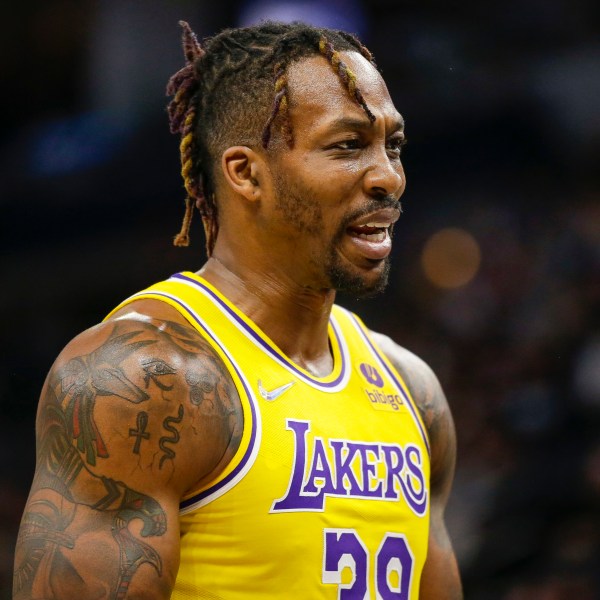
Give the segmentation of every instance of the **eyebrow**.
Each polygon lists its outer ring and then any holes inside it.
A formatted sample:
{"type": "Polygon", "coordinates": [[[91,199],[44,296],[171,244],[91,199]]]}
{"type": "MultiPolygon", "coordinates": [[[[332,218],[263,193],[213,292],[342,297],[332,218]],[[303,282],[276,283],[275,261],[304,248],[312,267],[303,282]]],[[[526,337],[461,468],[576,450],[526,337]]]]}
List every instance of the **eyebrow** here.
{"type": "MultiPolygon", "coordinates": [[[[371,129],[372,125],[368,118],[347,117],[343,117],[332,122],[329,127],[329,130],[333,132],[341,131],[350,129],[359,130],[366,130],[371,129]]],[[[394,120],[391,129],[391,133],[404,130],[404,120],[402,116],[398,114],[398,115],[394,120]]]]}

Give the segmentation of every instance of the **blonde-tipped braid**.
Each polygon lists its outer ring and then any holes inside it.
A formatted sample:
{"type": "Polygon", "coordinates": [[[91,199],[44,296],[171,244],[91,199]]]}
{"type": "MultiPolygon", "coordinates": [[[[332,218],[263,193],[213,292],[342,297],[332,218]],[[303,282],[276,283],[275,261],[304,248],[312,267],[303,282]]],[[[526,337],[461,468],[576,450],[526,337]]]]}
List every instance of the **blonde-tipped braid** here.
{"type": "Polygon", "coordinates": [[[174,238],[175,246],[187,246],[190,242],[190,228],[195,206],[200,212],[206,237],[206,249],[209,257],[213,252],[219,230],[218,208],[215,195],[213,172],[224,149],[239,143],[267,148],[275,125],[290,149],[294,146],[294,138],[290,115],[290,102],[287,73],[290,64],[305,57],[321,54],[326,57],[350,95],[365,111],[371,120],[375,120],[358,89],[355,76],[340,58],[340,51],[357,51],[374,64],[369,51],[352,35],[345,32],[319,28],[301,23],[291,24],[268,22],[255,26],[225,30],[200,44],[188,24],[182,21],[182,42],[186,65],[170,78],[166,92],[173,97],[168,107],[171,132],[181,135],[180,147],[181,173],[186,192],[185,212],[180,231],[174,238]]]}
{"type": "Polygon", "coordinates": [[[169,106],[169,114],[171,121],[171,131],[181,133],[180,147],[181,173],[187,195],[185,201],[185,212],[180,231],[173,239],[174,246],[188,246],[190,242],[190,229],[195,205],[200,210],[207,241],[206,245],[209,256],[212,252],[218,230],[215,208],[207,202],[199,176],[195,173],[194,158],[197,152],[194,130],[197,116],[196,106],[198,89],[198,81],[194,65],[205,53],[187,22],[180,21],[183,31],[182,42],[187,65],[172,77],[167,88],[167,93],[175,95],[169,106]]]}
{"type": "MultiPolygon", "coordinates": [[[[333,68],[337,73],[352,98],[362,107],[370,121],[374,122],[376,118],[371,111],[365,101],[360,90],[356,84],[356,76],[341,59],[338,51],[336,51],[331,43],[324,34],[319,41],[319,50],[329,61],[333,68]]],[[[371,54],[361,45],[360,51],[362,55],[372,60],[371,54]]]]}

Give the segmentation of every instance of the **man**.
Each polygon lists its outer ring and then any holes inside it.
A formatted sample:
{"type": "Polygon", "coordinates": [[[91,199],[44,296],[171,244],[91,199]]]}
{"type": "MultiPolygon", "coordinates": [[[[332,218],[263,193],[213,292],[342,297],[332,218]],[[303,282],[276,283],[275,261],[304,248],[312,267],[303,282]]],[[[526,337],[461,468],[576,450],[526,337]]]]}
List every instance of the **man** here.
{"type": "Polygon", "coordinates": [[[405,180],[400,158],[404,124],[368,51],[351,35],[304,25],[267,23],[251,28],[227,30],[201,45],[183,22],[187,65],[171,79],[168,90],[174,97],[169,107],[172,131],[181,133],[182,174],[188,195],[183,228],[174,243],[186,245],[194,205],[203,215],[209,259],[197,273],[180,273],[123,302],[104,322],[74,338],[54,363],[42,392],[37,419],[37,466],[16,549],[14,598],[351,598],[460,599],[459,575],[443,517],[454,469],[455,434],[447,403],[434,375],[421,360],[382,335],[368,331],[357,317],[333,303],[337,289],[364,295],[382,290],[386,282],[393,224],[398,219],[405,180]]]}

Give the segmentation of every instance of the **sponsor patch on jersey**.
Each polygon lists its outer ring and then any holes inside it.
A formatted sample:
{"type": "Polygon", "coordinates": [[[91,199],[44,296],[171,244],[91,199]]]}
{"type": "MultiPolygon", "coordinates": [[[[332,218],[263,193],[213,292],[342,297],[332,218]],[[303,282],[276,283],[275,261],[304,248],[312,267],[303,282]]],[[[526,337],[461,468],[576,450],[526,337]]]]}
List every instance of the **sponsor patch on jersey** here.
{"type": "Polygon", "coordinates": [[[395,393],[386,393],[380,389],[373,388],[364,390],[373,408],[376,410],[382,411],[397,412],[403,404],[403,401],[400,395],[395,393]]]}
{"type": "Polygon", "coordinates": [[[376,367],[370,364],[366,363],[360,363],[359,370],[361,374],[368,383],[377,387],[381,389],[384,385],[384,381],[382,376],[376,367]]]}
{"type": "Polygon", "coordinates": [[[403,400],[394,387],[390,385],[389,380],[385,380],[380,370],[370,363],[361,363],[357,369],[363,379],[369,385],[363,389],[372,407],[376,410],[381,411],[398,412],[403,404],[403,400]]]}

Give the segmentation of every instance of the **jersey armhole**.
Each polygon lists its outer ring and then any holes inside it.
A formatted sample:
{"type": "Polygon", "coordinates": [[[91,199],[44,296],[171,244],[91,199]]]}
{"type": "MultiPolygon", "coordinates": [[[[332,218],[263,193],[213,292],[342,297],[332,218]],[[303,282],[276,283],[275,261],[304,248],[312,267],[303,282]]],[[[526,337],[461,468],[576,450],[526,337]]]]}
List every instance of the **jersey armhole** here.
{"type": "Polygon", "coordinates": [[[122,302],[106,316],[104,320],[108,319],[120,309],[137,300],[150,299],[161,301],[175,308],[200,334],[206,340],[222,361],[234,384],[241,402],[243,415],[243,429],[240,444],[232,459],[222,471],[212,480],[185,495],[180,502],[180,514],[185,514],[207,504],[222,495],[237,484],[249,470],[254,462],[260,443],[260,414],[257,408],[257,402],[250,385],[228,351],[204,320],[181,298],[169,291],[163,291],[159,283],[147,290],[134,294],[122,302]]]}
{"type": "Polygon", "coordinates": [[[398,371],[373,338],[371,333],[359,316],[346,309],[336,305],[336,314],[344,314],[346,319],[350,321],[360,336],[371,352],[378,361],[381,367],[385,370],[397,387],[405,401],[420,433],[428,453],[430,456],[430,444],[428,432],[415,401],[408,386],[398,371]]]}

